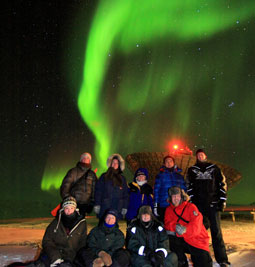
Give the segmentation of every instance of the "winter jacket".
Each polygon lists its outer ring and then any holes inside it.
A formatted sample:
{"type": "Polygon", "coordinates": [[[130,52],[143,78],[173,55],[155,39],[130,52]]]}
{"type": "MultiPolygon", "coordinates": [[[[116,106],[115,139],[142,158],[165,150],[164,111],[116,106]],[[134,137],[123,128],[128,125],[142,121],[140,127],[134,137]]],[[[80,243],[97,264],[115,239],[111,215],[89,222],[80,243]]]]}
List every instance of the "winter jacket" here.
{"type": "Polygon", "coordinates": [[[76,166],[68,171],[62,182],[61,189],[60,187],[60,192],[62,199],[63,199],[69,196],[73,196],[76,200],[78,204],[93,204],[94,200],[95,189],[95,185],[97,181],[97,178],[95,173],[83,163],[79,162],[78,162],[76,166]]]}
{"type": "Polygon", "coordinates": [[[126,216],[126,220],[131,220],[137,216],[138,211],[140,207],[144,205],[148,205],[152,207],[153,209],[153,192],[152,188],[149,184],[145,183],[144,185],[140,186],[135,182],[131,182],[133,183],[129,183],[129,190],[128,188],[129,196],[129,201],[128,210],[126,216]]]}
{"type": "Polygon", "coordinates": [[[127,248],[131,253],[131,257],[138,255],[143,256],[143,253],[148,249],[153,250],[151,251],[156,251],[160,250],[164,252],[165,258],[169,252],[169,241],[166,232],[159,222],[153,219],[150,226],[147,229],[141,222],[138,218],[132,221],[129,226],[127,230],[127,248]]]}
{"type": "Polygon", "coordinates": [[[124,217],[121,213],[122,209],[127,209],[128,207],[128,188],[127,183],[125,177],[121,174],[122,180],[122,186],[118,186],[113,184],[113,181],[109,180],[106,180],[105,175],[107,173],[103,173],[105,174],[102,174],[96,185],[95,192],[95,206],[99,205],[100,207],[100,211],[98,217],[101,218],[104,214],[105,211],[110,208],[118,211],[118,219],[122,219],[124,217]]]}
{"type": "Polygon", "coordinates": [[[196,164],[188,169],[187,179],[188,187],[187,193],[190,195],[191,201],[195,204],[200,208],[201,207],[205,208],[211,205],[219,206],[220,207],[222,203],[226,202],[227,197],[226,196],[226,190],[227,188],[225,176],[222,174],[220,169],[216,165],[206,162],[197,162],[196,164]]]}
{"type": "Polygon", "coordinates": [[[173,186],[178,186],[185,190],[186,192],[186,184],[183,177],[179,172],[181,172],[181,169],[175,167],[170,169],[165,167],[166,166],[162,166],[159,173],[156,178],[155,180],[154,189],[154,203],[158,203],[160,207],[166,207],[170,205],[167,201],[168,197],[168,189],[173,186]]]}
{"type": "Polygon", "coordinates": [[[61,259],[72,262],[75,258],[76,254],[80,248],[86,245],[87,233],[87,225],[86,220],[82,217],[78,217],[80,218],[72,229],[69,231],[65,228],[61,220],[61,210],[59,217],[54,219],[49,225],[46,229],[42,242],[43,251],[46,253],[49,258],[51,263],[52,263],[58,259],[61,259]]]}
{"type": "Polygon", "coordinates": [[[112,256],[115,251],[123,247],[125,242],[124,235],[119,229],[119,227],[117,223],[111,228],[106,227],[103,222],[100,222],[100,224],[92,229],[89,234],[88,237],[87,242],[87,246],[92,249],[93,252],[97,255],[102,250],[106,252],[112,256]]]}
{"type": "Polygon", "coordinates": [[[184,241],[194,247],[208,251],[209,251],[209,236],[203,224],[203,215],[199,212],[197,207],[193,204],[184,200],[180,205],[176,207],[172,204],[168,207],[166,209],[164,222],[164,226],[167,231],[169,231],[169,234],[184,238],[184,241]],[[186,232],[181,236],[175,233],[176,225],[177,223],[182,225],[186,227],[186,232]],[[177,215],[181,216],[183,218],[178,217],[177,215]]]}

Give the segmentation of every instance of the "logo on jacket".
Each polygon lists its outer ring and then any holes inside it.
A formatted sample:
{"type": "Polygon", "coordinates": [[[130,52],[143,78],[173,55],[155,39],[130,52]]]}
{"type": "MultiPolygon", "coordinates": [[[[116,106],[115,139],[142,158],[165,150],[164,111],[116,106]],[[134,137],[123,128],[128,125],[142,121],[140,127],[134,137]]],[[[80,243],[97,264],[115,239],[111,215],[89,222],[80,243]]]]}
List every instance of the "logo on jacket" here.
{"type": "Polygon", "coordinates": [[[195,211],[193,211],[194,216],[198,216],[198,213],[195,211]]]}
{"type": "Polygon", "coordinates": [[[212,172],[213,174],[214,169],[210,169],[205,171],[204,173],[198,170],[194,169],[193,171],[196,175],[197,176],[196,179],[205,180],[212,180],[212,172]]]}

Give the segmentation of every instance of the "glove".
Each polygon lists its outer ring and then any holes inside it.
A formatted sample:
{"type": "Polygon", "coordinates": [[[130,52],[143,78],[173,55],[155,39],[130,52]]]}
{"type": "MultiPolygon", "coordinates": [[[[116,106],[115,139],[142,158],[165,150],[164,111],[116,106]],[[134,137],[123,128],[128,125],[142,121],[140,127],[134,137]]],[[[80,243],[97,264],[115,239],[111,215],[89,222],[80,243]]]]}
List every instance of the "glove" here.
{"type": "Polygon", "coordinates": [[[155,252],[151,253],[150,258],[150,260],[154,267],[163,267],[164,265],[164,261],[165,257],[163,252],[161,251],[157,251],[159,252],[155,252]]]}
{"type": "Polygon", "coordinates": [[[155,202],[153,211],[155,216],[158,217],[159,217],[158,210],[158,203],[156,203],[155,202]]]}
{"type": "Polygon", "coordinates": [[[101,258],[97,258],[93,261],[93,265],[91,266],[96,267],[103,267],[104,265],[104,263],[102,259],[101,258]]]}
{"type": "Polygon", "coordinates": [[[94,212],[98,215],[100,212],[100,205],[96,205],[95,207],[94,205],[94,212]]]}
{"type": "Polygon", "coordinates": [[[100,251],[98,255],[102,260],[106,266],[110,266],[112,263],[112,259],[110,255],[104,251],[100,251]]]}
{"type": "Polygon", "coordinates": [[[226,202],[224,201],[219,201],[217,208],[217,211],[219,211],[223,212],[226,207],[226,202]]]}
{"type": "Polygon", "coordinates": [[[178,224],[176,224],[176,229],[175,229],[177,234],[182,235],[185,233],[186,233],[186,227],[182,225],[178,224]]]}
{"type": "Polygon", "coordinates": [[[123,208],[122,207],[121,213],[124,217],[125,216],[127,212],[127,209],[123,208]]]}
{"type": "Polygon", "coordinates": [[[151,248],[145,247],[144,250],[143,255],[146,257],[150,257],[150,254],[154,252],[150,249],[151,248]]]}
{"type": "Polygon", "coordinates": [[[62,259],[58,259],[55,261],[51,264],[50,263],[50,267],[55,267],[59,265],[63,262],[65,261],[62,259]]]}

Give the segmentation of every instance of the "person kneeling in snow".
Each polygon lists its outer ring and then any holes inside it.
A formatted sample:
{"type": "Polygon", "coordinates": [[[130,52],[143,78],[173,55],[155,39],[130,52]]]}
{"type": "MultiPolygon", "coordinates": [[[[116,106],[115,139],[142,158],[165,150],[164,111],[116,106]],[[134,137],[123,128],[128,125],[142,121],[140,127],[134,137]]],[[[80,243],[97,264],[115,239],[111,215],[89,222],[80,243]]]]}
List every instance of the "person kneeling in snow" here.
{"type": "Polygon", "coordinates": [[[129,266],[130,260],[130,255],[128,251],[123,248],[125,242],[124,235],[120,230],[117,221],[118,213],[115,209],[110,209],[105,212],[105,216],[100,220],[98,226],[94,227],[90,232],[88,236],[87,243],[87,247],[80,251],[78,257],[83,266],[87,266],[100,267],[104,266],[121,267],[129,266]]]}
{"type": "Polygon", "coordinates": [[[159,267],[167,266],[174,267],[178,267],[177,255],[169,250],[169,244],[168,237],[165,231],[160,222],[156,219],[152,213],[152,210],[150,206],[142,206],[139,210],[137,218],[131,221],[127,230],[127,238],[126,238],[128,250],[131,252],[131,258],[132,266],[139,266],[148,267],[152,266],[159,267]]]}
{"type": "Polygon", "coordinates": [[[188,201],[189,197],[180,187],[173,186],[168,190],[170,206],[167,207],[165,214],[164,224],[166,229],[169,236],[170,245],[170,249],[176,253],[178,257],[178,267],[188,267],[188,262],[185,253],[191,254],[191,257],[194,267],[212,267],[212,260],[209,253],[209,236],[203,224],[203,217],[196,206],[188,201]]]}

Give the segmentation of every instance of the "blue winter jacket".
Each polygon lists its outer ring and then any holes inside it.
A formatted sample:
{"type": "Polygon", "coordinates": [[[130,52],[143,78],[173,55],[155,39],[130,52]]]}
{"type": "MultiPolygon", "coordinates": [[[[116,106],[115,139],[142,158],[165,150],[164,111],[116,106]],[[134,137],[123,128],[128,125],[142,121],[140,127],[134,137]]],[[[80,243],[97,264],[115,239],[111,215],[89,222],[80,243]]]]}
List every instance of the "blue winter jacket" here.
{"type": "Polygon", "coordinates": [[[103,173],[99,179],[96,185],[95,190],[95,205],[100,205],[100,212],[98,216],[100,218],[103,216],[105,211],[110,208],[118,211],[118,219],[123,219],[123,217],[121,213],[122,209],[127,209],[128,207],[128,188],[126,180],[124,176],[122,174],[122,186],[114,186],[112,181],[108,180],[109,181],[105,181],[105,174],[107,173],[103,173]]]}
{"type": "Polygon", "coordinates": [[[176,167],[170,169],[165,167],[166,166],[162,166],[158,175],[157,176],[155,180],[154,189],[154,203],[158,203],[160,207],[166,207],[170,205],[167,201],[168,197],[168,189],[173,186],[178,186],[185,190],[186,191],[187,190],[186,185],[186,184],[183,177],[180,173],[182,170],[176,167]]]}
{"type": "Polygon", "coordinates": [[[131,220],[137,216],[139,208],[144,205],[148,205],[152,207],[153,209],[153,191],[152,187],[148,184],[147,183],[141,186],[141,187],[135,182],[133,182],[129,184],[129,203],[128,210],[126,216],[126,220],[131,220]]]}

